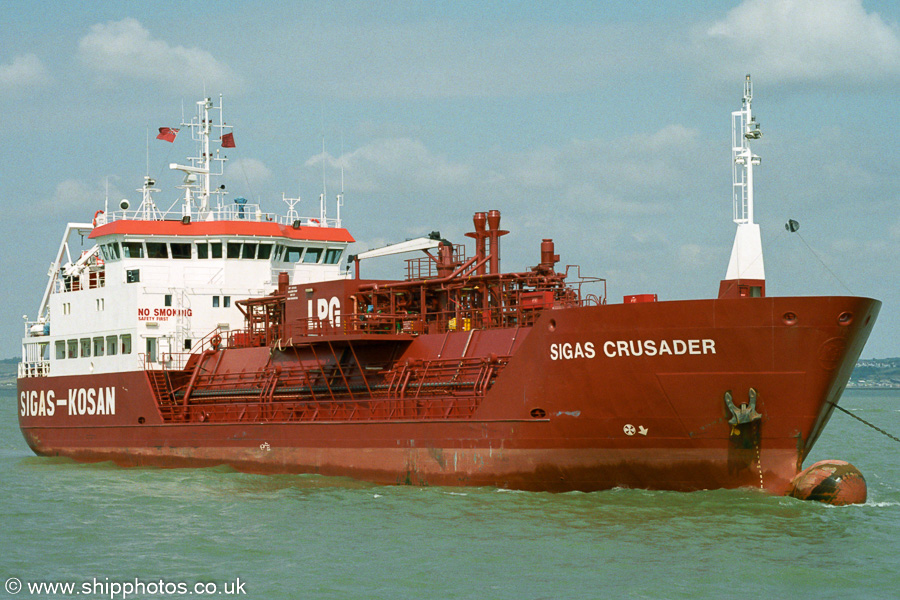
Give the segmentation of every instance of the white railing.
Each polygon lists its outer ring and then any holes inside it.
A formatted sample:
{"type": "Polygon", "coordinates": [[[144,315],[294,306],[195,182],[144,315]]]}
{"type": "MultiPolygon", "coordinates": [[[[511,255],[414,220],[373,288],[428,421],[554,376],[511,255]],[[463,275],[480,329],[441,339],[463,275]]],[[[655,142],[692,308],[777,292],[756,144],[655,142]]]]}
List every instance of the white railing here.
{"type": "Polygon", "coordinates": [[[50,375],[50,361],[37,361],[35,362],[23,362],[18,365],[18,378],[35,377],[45,377],[50,375]]]}
{"type": "MultiPolygon", "coordinates": [[[[303,216],[291,217],[274,213],[262,211],[259,204],[247,204],[241,205],[234,204],[211,208],[206,215],[195,214],[191,216],[192,220],[199,221],[237,221],[244,220],[250,222],[275,222],[282,225],[291,225],[297,220],[301,226],[334,227],[340,227],[339,219],[326,217],[324,220],[318,216],[303,216]]],[[[173,220],[183,220],[183,206],[179,205],[165,212],[158,210],[154,211],[153,218],[147,219],[141,210],[120,210],[98,215],[96,222],[97,226],[121,220],[152,220],[156,221],[173,220]]]]}

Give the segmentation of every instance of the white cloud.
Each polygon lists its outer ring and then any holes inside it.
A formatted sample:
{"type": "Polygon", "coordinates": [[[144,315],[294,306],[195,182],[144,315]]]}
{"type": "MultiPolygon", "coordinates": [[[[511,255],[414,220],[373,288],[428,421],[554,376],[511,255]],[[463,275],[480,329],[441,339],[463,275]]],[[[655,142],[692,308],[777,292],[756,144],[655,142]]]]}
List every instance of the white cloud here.
{"type": "Polygon", "coordinates": [[[264,183],[271,179],[272,173],[270,169],[262,162],[256,159],[250,158],[233,159],[229,162],[224,174],[225,180],[231,184],[246,185],[248,189],[252,189],[256,186],[264,183]]]}
{"type": "Polygon", "coordinates": [[[97,188],[75,179],[68,179],[58,184],[51,200],[53,204],[71,207],[80,206],[100,205],[101,203],[97,196],[97,188]]]}
{"type": "Polygon", "coordinates": [[[420,141],[409,138],[393,138],[376,140],[338,158],[327,153],[314,156],[306,161],[305,166],[321,169],[323,159],[331,170],[339,171],[343,165],[347,190],[366,191],[389,191],[399,182],[405,181],[429,189],[463,185],[471,180],[474,168],[465,164],[452,162],[444,157],[434,154],[420,141]]]}
{"type": "Polygon", "coordinates": [[[109,198],[111,211],[117,205],[119,199],[128,197],[134,205],[133,194],[124,192],[116,186],[117,177],[109,177],[92,183],[77,179],[67,179],[57,184],[51,196],[39,199],[35,202],[28,204],[26,209],[29,216],[36,217],[44,217],[48,214],[52,214],[57,217],[82,222],[89,222],[93,217],[95,211],[104,207],[105,198],[109,198]]]}
{"type": "Polygon", "coordinates": [[[695,162],[706,150],[698,143],[699,133],[695,130],[673,123],[653,132],[613,139],[573,140],[560,146],[539,148],[528,152],[495,157],[492,177],[516,197],[527,197],[536,191],[550,198],[554,198],[588,213],[641,215],[660,214],[669,211],[676,191],[693,189],[698,184],[695,162]]]}
{"type": "Polygon", "coordinates": [[[792,82],[813,81],[867,82],[900,78],[900,38],[896,24],[886,24],[879,14],[866,12],[860,0],[747,0],[727,13],[725,18],[708,26],[698,42],[712,55],[731,57],[720,65],[723,76],[733,77],[735,72],[761,72],[768,80],[792,82]]]}
{"type": "Polygon", "coordinates": [[[207,51],[197,48],[186,48],[182,46],[170,46],[166,41],[155,39],[136,19],[127,18],[91,26],[90,32],[79,41],[78,56],[83,63],[100,73],[106,75],[153,81],[172,86],[181,91],[194,92],[199,85],[205,84],[217,89],[234,89],[240,86],[240,78],[225,64],[217,60],[207,51]]]}
{"type": "Polygon", "coordinates": [[[23,54],[15,57],[11,63],[0,65],[0,89],[6,90],[46,84],[50,82],[50,77],[45,67],[39,58],[33,54],[23,54]]]}

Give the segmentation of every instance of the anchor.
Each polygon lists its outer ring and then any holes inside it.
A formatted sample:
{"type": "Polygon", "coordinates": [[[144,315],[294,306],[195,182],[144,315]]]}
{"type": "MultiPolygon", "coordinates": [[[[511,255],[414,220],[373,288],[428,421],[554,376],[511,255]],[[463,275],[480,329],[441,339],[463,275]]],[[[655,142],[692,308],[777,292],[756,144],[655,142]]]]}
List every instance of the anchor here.
{"type": "Polygon", "coordinates": [[[731,413],[733,417],[727,422],[732,426],[731,435],[739,435],[738,426],[750,423],[761,419],[761,415],[756,410],[757,392],[754,388],[750,388],[748,393],[749,399],[749,404],[741,404],[740,408],[734,405],[731,391],[726,391],[724,397],[725,404],[731,413]]]}

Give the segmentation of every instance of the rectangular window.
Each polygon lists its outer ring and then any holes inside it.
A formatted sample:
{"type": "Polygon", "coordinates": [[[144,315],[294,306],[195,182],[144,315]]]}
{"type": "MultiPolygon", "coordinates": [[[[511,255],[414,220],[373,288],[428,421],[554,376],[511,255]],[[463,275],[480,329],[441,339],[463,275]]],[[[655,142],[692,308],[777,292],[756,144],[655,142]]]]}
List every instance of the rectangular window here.
{"type": "Polygon", "coordinates": [[[166,294],[164,297],[164,306],[169,307],[173,306],[172,305],[172,294],[166,294]]]}
{"type": "Polygon", "coordinates": [[[325,264],[339,264],[342,252],[342,249],[327,249],[325,255],[325,264]]]}
{"type": "Polygon", "coordinates": [[[255,257],[257,244],[253,243],[245,242],[243,245],[243,249],[242,253],[241,258],[246,259],[254,259],[255,257]]]}
{"type": "Polygon", "coordinates": [[[312,264],[319,262],[323,252],[323,248],[307,248],[306,252],[303,258],[303,263],[312,264]]]}
{"type": "Polygon", "coordinates": [[[214,242],[210,244],[211,254],[211,258],[218,259],[222,258],[222,242],[214,242]]]}
{"type": "Polygon", "coordinates": [[[143,258],[144,254],[143,249],[143,244],[140,242],[123,242],[122,244],[123,254],[124,258],[143,258]]]}
{"type": "Polygon", "coordinates": [[[126,271],[126,283],[136,283],[140,281],[140,273],[139,269],[130,269],[126,271]]]}
{"type": "Polygon", "coordinates": [[[267,260],[271,257],[272,244],[260,244],[258,249],[257,258],[267,260]]]}
{"type": "Polygon", "coordinates": [[[183,349],[186,351],[190,351],[190,350],[192,346],[192,340],[187,338],[184,340],[183,349]]]}
{"type": "Polygon", "coordinates": [[[197,243],[197,259],[207,259],[208,255],[209,247],[207,243],[197,243]]]}
{"type": "Polygon", "coordinates": [[[110,262],[114,261],[118,259],[117,250],[118,246],[114,242],[109,244],[105,244],[101,246],[101,250],[103,257],[106,262],[110,262]]]}
{"type": "Polygon", "coordinates": [[[167,244],[163,243],[153,242],[147,242],[146,246],[147,248],[147,258],[154,258],[163,259],[168,258],[167,244]]]}
{"type": "Polygon", "coordinates": [[[173,259],[191,259],[191,245],[188,243],[171,243],[170,246],[171,251],[171,255],[173,259]]]}
{"type": "Polygon", "coordinates": [[[284,253],[285,248],[282,244],[277,244],[275,248],[275,254],[273,260],[276,261],[281,261],[284,253]]]}
{"type": "Polygon", "coordinates": [[[302,247],[289,247],[285,247],[284,262],[293,263],[299,262],[303,251],[302,247]]]}
{"type": "Polygon", "coordinates": [[[111,356],[116,355],[117,351],[117,335],[106,336],[106,345],[107,355],[111,356]]]}
{"type": "Polygon", "coordinates": [[[241,252],[241,242],[227,242],[227,258],[231,259],[235,259],[240,258],[241,252]]]}
{"type": "Polygon", "coordinates": [[[220,303],[220,297],[218,296],[212,296],[212,306],[215,307],[219,307],[220,303]]]}
{"type": "Polygon", "coordinates": [[[104,337],[94,337],[93,340],[93,352],[94,356],[104,356],[105,342],[104,337]]]}
{"type": "Polygon", "coordinates": [[[81,357],[91,357],[91,338],[81,338],[80,343],[81,357]]]}
{"type": "Polygon", "coordinates": [[[131,334],[125,334],[120,336],[121,348],[121,354],[131,354],[132,350],[131,339],[131,334]]]}
{"type": "Polygon", "coordinates": [[[67,355],[70,359],[78,357],[78,341],[74,339],[67,341],[67,355]]]}
{"type": "Polygon", "coordinates": [[[66,351],[65,344],[66,344],[64,340],[57,340],[55,343],[55,356],[57,360],[61,360],[66,358],[66,351]]]}
{"type": "Polygon", "coordinates": [[[230,296],[223,296],[223,306],[226,307],[230,307],[231,305],[231,300],[230,296]]]}

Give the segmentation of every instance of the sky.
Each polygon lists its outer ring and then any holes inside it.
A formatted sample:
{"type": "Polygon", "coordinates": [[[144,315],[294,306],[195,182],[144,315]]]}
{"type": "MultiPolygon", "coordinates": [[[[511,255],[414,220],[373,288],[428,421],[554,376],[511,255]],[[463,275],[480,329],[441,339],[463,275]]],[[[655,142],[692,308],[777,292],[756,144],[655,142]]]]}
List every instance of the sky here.
{"type": "MultiPolygon", "coordinates": [[[[879,298],[884,304],[863,358],[900,357],[900,276],[896,248],[900,242],[900,159],[896,106],[900,83],[900,4],[894,1],[814,0],[539,2],[158,2],[54,1],[35,11],[32,0],[3,0],[0,43],[0,357],[19,356],[24,314],[35,319],[49,268],[67,221],[89,221],[107,197],[139,203],[138,190],[147,171],[158,181],[160,206],[176,200],[180,178],[166,167],[192,153],[191,145],[147,139],[160,126],[176,126],[204,95],[224,97],[226,121],[234,126],[235,141],[224,176],[229,191],[283,214],[282,194],[301,197],[300,213],[315,214],[323,182],[331,197],[344,184],[343,224],[356,238],[359,251],[439,230],[446,239],[462,244],[474,211],[496,209],[502,212],[502,268],[520,271],[538,263],[540,239],[553,238],[562,264],[580,264],[582,274],[606,278],[609,303],[631,294],[654,293],[662,300],[715,297],[728,264],[735,227],[732,221],[731,112],[740,109],[745,74],[753,75],[753,110],[764,136],[752,146],[763,162],[755,171],[755,215],[762,232],[768,295],[858,295],[879,298]],[[800,222],[799,233],[784,230],[788,218],[800,222]]],[[[363,276],[403,277],[379,265],[364,268],[363,276]]]]}

